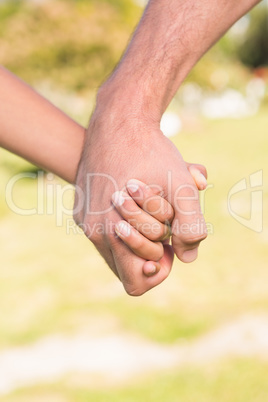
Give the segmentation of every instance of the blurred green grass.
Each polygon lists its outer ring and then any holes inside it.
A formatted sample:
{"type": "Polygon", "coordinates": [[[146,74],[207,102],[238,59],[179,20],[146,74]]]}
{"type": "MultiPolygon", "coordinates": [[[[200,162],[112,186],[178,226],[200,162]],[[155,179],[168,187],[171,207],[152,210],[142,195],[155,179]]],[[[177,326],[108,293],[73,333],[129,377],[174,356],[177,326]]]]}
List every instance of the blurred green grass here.
{"type": "Polygon", "coordinates": [[[254,360],[239,359],[232,362],[228,361],[224,361],[220,366],[215,366],[208,370],[201,370],[197,368],[186,367],[175,372],[167,372],[153,376],[127,387],[103,389],[103,387],[92,389],[82,385],[76,386],[74,381],[69,378],[58,383],[41,385],[32,387],[15,392],[7,397],[2,399],[3,402],[34,402],[38,401],[63,402],[86,402],[90,401],[99,402],[136,402],[155,401],[176,402],[180,401],[187,402],[215,402],[216,400],[220,402],[227,402],[231,401],[240,402],[263,402],[267,401],[268,392],[267,373],[268,367],[267,363],[254,360]]]}

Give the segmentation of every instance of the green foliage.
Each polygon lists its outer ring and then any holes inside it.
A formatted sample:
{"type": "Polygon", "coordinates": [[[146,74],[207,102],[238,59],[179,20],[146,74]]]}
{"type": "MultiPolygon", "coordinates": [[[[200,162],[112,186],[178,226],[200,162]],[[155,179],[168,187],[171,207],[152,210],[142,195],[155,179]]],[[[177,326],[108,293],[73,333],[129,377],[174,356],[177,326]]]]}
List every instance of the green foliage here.
{"type": "MultiPolygon", "coordinates": [[[[0,53],[1,63],[28,82],[33,85],[46,81],[50,81],[58,88],[62,88],[66,91],[86,91],[95,90],[105,79],[115,66],[127,44],[130,36],[141,15],[142,9],[134,4],[132,0],[48,0],[44,2],[30,2],[15,0],[0,3],[0,53]]],[[[238,43],[227,35],[203,57],[190,74],[189,79],[205,88],[218,90],[210,79],[215,70],[224,69],[229,77],[228,85],[235,88],[240,89],[248,79],[248,71],[241,63],[238,56],[238,43]]],[[[256,22],[246,35],[250,38],[240,47],[241,59],[245,58],[251,48],[255,51],[255,39],[261,32],[261,26],[256,22]]],[[[264,15],[257,7],[256,12],[252,14],[252,21],[259,21],[264,24],[264,15]]],[[[267,57],[267,41],[263,40],[260,50],[263,57],[267,57]]],[[[265,39],[265,30],[262,38],[265,39]]]]}
{"type": "Polygon", "coordinates": [[[1,25],[6,21],[17,13],[21,10],[22,3],[21,0],[10,0],[12,1],[8,2],[1,3],[0,8],[0,19],[1,25]]]}
{"type": "Polygon", "coordinates": [[[211,49],[191,71],[185,82],[189,81],[196,83],[206,90],[220,91],[227,86],[239,90],[244,89],[246,83],[250,78],[250,71],[231,55],[231,53],[226,54],[222,47],[222,43],[219,43],[218,45],[211,49]],[[218,74],[225,76],[222,80],[213,80],[213,75],[218,74]]]}
{"type": "Polygon", "coordinates": [[[243,39],[243,43],[238,48],[238,55],[242,62],[246,65],[250,67],[256,68],[262,66],[268,65],[268,8],[263,4],[251,12],[250,25],[243,39]]]}
{"type": "Polygon", "coordinates": [[[82,0],[74,1],[55,0],[37,3],[19,2],[6,2],[0,5],[0,56],[2,64],[31,84],[48,79],[64,89],[76,91],[86,89],[96,88],[112,70],[119,59],[134,26],[139,19],[140,9],[129,0],[98,0],[86,1],[82,0]]]}

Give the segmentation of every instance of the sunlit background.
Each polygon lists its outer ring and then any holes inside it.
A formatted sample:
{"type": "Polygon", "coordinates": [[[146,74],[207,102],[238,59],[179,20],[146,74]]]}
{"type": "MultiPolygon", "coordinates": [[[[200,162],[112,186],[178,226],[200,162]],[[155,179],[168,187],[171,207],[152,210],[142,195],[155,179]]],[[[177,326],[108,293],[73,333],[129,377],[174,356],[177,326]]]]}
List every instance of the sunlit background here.
{"type": "MultiPolygon", "coordinates": [[[[194,69],[176,95],[162,121],[161,128],[178,147],[187,161],[204,163],[209,171],[208,190],[200,196],[210,236],[201,246],[198,260],[188,266],[176,261],[171,275],[162,285],[139,298],[130,298],[89,241],[75,229],[71,215],[73,192],[64,182],[42,171],[37,174],[39,180],[31,178],[19,181],[14,188],[13,199],[18,208],[25,211],[40,206],[38,214],[17,213],[5,200],[6,187],[10,179],[20,172],[37,173],[38,168],[0,149],[0,235],[1,243],[0,266],[0,400],[14,402],[108,402],[158,401],[163,402],[268,402],[268,396],[268,178],[268,7],[264,0],[251,14],[240,20],[194,69]]],[[[96,90],[118,61],[141,14],[145,2],[126,0],[58,0],[14,1],[0,1],[0,57],[1,63],[82,124],[86,125],[93,107],[96,90]]]]}

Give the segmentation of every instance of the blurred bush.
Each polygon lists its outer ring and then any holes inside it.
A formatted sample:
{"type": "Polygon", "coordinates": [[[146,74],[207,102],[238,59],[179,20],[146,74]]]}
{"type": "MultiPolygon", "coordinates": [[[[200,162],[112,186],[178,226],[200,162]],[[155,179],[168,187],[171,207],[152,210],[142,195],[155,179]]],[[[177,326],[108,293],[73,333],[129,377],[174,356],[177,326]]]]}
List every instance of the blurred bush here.
{"type": "MultiPolygon", "coordinates": [[[[49,81],[53,83],[56,88],[61,88],[67,91],[80,92],[96,89],[113,69],[127,44],[132,31],[139,20],[142,10],[133,0],[51,0],[39,1],[7,0],[0,3],[0,56],[2,64],[31,84],[38,87],[40,82],[49,81]]],[[[226,35],[206,54],[189,75],[188,80],[195,82],[205,89],[220,91],[227,86],[243,91],[250,78],[251,72],[249,68],[268,63],[267,9],[263,1],[250,15],[250,25],[243,35],[236,36],[231,33],[226,35]]]]}
{"type": "Polygon", "coordinates": [[[263,3],[261,6],[257,7],[251,12],[250,17],[250,24],[243,39],[242,44],[238,48],[238,56],[242,63],[250,67],[255,68],[263,66],[268,65],[268,9],[263,3]]]}
{"type": "Polygon", "coordinates": [[[114,67],[127,43],[130,34],[139,18],[141,9],[130,0],[57,0],[40,2],[12,1],[0,3],[0,56],[2,64],[31,84],[48,78],[66,89],[78,91],[87,88],[95,88],[114,67]]]}

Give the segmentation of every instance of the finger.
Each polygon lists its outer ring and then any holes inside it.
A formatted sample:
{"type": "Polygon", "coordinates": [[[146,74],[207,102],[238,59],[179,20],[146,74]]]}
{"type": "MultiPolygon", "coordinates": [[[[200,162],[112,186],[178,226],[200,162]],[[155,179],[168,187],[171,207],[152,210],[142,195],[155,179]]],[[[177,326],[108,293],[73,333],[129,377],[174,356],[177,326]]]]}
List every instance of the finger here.
{"type": "Polygon", "coordinates": [[[160,241],[170,237],[170,233],[171,234],[169,225],[165,225],[146,212],[142,210],[130,196],[126,193],[122,191],[116,191],[112,197],[112,201],[117,211],[123,219],[127,221],[142,234],[147,238],[153,241],[160,241]]]}
{"type": "Polygon", "coordinates": [[[164,254],[160,261],[161,268],[159,272],[155,275],[148,277],[144,276],[143,268],[147,261],[133,254],[123,242],[118,238],[112,248],[111,248],[119,276],[127,293],[132,296],[139,296],[158,285],[165,280],[171,271],[173,259],[173,252],[172,247],[168,245],[164,245],[164,254]]]}
{"type": "Polygon", "coordinates": [[[167,275],[168,275],[171,269],[174,257],[174,253],[173,249],[170,245],[169,247],[169,242],[168,240],[164,242],[164,254],[160,261],[156,261],[158,262],[152,261],[146,261],[143,266],[143,272],[145,276],[150,277],[157,274],[161,269],[164,270],[167,275]]]}
{"type": "Polygon", "coordinates": [[[161,242],[152,242],[145,237],[134,228],[126,221],[119,221],[115,226],[115,231],[118,236],[136,255],[147,260],[151,260],[156,261],[160,260],[163,256],[164,251],[163,246],[161,242]]]}
{"type": "Polygon", "coordinates": [[[186,162],[187,169],[189,170],[189,167],[193,167],[199,171],[199,172],[203,174],[206,179],[207,179],[207,170],[205,166],[201,164],[189,163],[186,162]]]}
{"type": "Polygon", "coordinates": [[[206,225],[201,210],[199,200],[199,195],[194,181],[187,169],[184,169],[187,171],[180,171],[180,177],[175,177],[172,184],[172,192],[173,204],[175,211],[175,217],[172,224],[172,244],[177,257],[184,262],[193,262],[197,257],[198,251],[198,247],[201,241],[205,239],[207,235],[206,225]],[[179,184],[181,183],[186,183],[183,185],[179,184]]]}
{"type": "Polygon", "coordinates": [[[207,182],[206,177],[207,179],[207,173],[206,169],[203,165],[195,164],[187,164],[187,167],[194,180],[196,185],[199,190],[204,190],[207,186],[207,182]]]}
{"type": "Polygon", "coordinates": [[[143,266],[143,272],[145,276],[150,277],[157,274],[160,271],[161,267],[160,263],[159,262],[151,261],[146,261],[143,266]]]}
{"type": "Polygon", "coordinates": [[[154,186],[148,186],[142,182],[136,179],[132,179],[128,181],[126,186],[127,190],[135,202],[145,211],[154,217],[154,218],[163,223],[168,222],[172,222],[174,215],[174,211],[170,203],[163,198],[164,195],[161,188],[154,186]]]}

